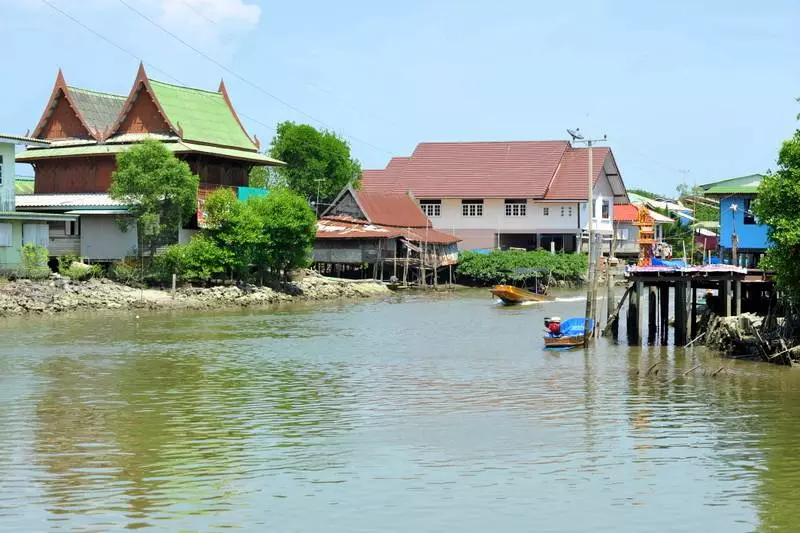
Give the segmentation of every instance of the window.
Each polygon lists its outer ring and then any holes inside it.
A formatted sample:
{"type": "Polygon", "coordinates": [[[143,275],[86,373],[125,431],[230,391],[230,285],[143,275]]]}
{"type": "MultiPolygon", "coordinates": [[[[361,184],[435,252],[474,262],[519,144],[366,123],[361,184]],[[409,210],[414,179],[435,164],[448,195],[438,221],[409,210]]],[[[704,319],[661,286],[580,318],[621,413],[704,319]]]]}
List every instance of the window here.
{"type": "Polygon", "coordinates": [[[479,217],[483,216],[483,200],[462,200],[462,216],[467,217],[479,217]]]}
{"type": "Polygon", "coordinates": [[[49,244],[49,226],[46,224],[23,224],[23,229],[22,244],[32,244],[46,248],[49,244]]]}
{"type": "Polygon", "coordinates": [[[12,244],[12,224],[8,223],[0,223],[0,247],[10,247],[12,244]]]}
{"type": "Polygon", "coordinates": [[[753,225],[757,224],[756,218],[753,213],[751,209],[752,205],[752,199],[744,199],[744,224],[749,225],[753,225]]]}
{"type": "Polygon", "coordinates": [[[570,205],[570,207],[568,207],[568,216],[571,217],[573,216],[573,209],[570,205]]]}
{"type": "Polygon", "coordinates": [[[562,217],[566,216],[565,215],[566,210],[564,206],[561,206],[560,211],[561,218],[562,217]]]}
{"type": "Polygon", "coordinates": [[[522,200],[514,199],[505,199],[505,217],[522,217],[526,216],[527,205],[527,201],[523,199],[522,200]]]}
{"type": "Polygon", "coordinates": [[[544,207],[543,210],[543,215],[545,216],[549,216],[549,207],[544,207]]]}
{"type": "Polygon", "coordinates": [[[603,200],[601,211],[601,217],[604,219],[609,219],[610,217],[610,202],[607,200],[603,200]]]}
{"type": "Polygon", "coordinates": [[[79,221],[78,220],[74,221],[69,221],[65,222],[65,236],[77,236],[80,234],[79,221]]]}
{"type": "Polygon", "coordinates": [[[616,234],[617,241],[618,240],[628,240],[629,238],[629,228],[618,228],[616,234]]]}
{"type": "Polygon", "coordinates": [[[425,215],[429,217],[437,217],[441,216],[441,200],[420,200],[420,206],[425,215]]]}

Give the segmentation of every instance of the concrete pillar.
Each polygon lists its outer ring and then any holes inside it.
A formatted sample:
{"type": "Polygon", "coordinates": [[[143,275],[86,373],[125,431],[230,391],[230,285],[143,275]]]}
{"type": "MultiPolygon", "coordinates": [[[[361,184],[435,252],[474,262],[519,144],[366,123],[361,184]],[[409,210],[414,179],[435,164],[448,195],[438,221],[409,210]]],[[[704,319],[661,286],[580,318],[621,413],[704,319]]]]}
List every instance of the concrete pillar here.
{"type": "Polygon", "coordinates": [[[720,295],[720,311],[721,315],[726,317],[731,315],[731,300],[730,296],[731,288],[731,284],[730,280],[725,280],[720,282],[719,297],[720,295]]]}
{"type": "Polygon", "coordinates": [[[660,342],[661,345],[667,345],[668,341],[669,325],[669,285],[664,284],[659,287],[660,293],[659,297],[660,303],[660,313],[659,322],[660,342]]]}
{"type": "Polygon", "coordinates": [[[629,345],[641,345],[640,316],[640,298],[643,286],[642,282],[634,282],[633,287],[629,295],[629,301],[627,319],[627,333],[629,345]]]}
{"type": "Polygon", "coordinates": [[[657,288],[653,286],[648,287],[648,344],[651,345],[655,344],[657,328],[657,288]]]}
{"type": "Polygon", "coordinates": [[[742,284],[740,280],[736,280],[733,285],[734,289],[733,298],[733,314],[737,315],[741,314],[741,310],[742,308],[741,304],[742,298],[742,284]]]}

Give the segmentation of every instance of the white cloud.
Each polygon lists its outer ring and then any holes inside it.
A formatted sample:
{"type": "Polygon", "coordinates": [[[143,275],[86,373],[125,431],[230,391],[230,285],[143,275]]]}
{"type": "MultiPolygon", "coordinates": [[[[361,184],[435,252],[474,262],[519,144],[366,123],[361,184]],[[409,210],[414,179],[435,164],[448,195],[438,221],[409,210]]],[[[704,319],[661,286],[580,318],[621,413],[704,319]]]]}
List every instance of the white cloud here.
{"type": "Polygon", "coordinates": [[[261,14],[261,8],[257,5],[241,0],[147,0],[153,3],[158,4],[161,10],[161,20],[171,29],[184,31],[189,30],[194,39],[214,40],[227,34],[245,32],[253,29],[258,24],[261,14]]]}

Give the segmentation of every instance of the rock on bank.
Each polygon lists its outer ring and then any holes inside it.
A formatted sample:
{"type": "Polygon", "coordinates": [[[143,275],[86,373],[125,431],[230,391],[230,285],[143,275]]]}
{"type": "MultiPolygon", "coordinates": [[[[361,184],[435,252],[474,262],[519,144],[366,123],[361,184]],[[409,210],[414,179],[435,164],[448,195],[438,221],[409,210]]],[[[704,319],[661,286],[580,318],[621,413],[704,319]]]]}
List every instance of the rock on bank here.
{"type": "Polygon", "coordinates": [[[50,314],[72,311],[85,311],[131,309],[169,309],[176,310],[211,309],[261,306],[283,302],[323,300],[346,298],[360,298],[386,295],[391,292],[383,283],[370,281],[358,281],[334,279],[307,272],[300,279],[270,287],[262,287],[246,284],[235,286],[219,286],[208,288],[179,288],[174,296],[168,291],[153,289],[138,289],[105,279],[95,279],[84,282],[72,282],[67,278],[58,278],[47,281],[20,280],[0,285],[0,316],[24,315],[29,313],[50,314]]]}

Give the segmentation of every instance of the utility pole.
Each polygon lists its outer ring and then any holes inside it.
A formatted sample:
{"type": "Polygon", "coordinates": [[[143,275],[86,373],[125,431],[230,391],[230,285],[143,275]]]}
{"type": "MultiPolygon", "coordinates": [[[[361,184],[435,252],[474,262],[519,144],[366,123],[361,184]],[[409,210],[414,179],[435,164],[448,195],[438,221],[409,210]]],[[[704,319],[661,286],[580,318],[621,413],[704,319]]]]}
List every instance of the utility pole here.
{"type": "Polygon", "coordinates": [[[321,183],[325,181],[325,179],[323,178],[318,178],[314,180],[317,184],[316,196],[315,209],[315,213],[318,219],[319,215],[319,205],[320,189],[321,183]]]}
{"type": "Polygon", "coordinates": [[[584,328],[584,346],[588,346],[588,341],[590,337],[590,325],[593,318],[592,311],[597,308],[594,303],[596,292],[597,265],[594,239],[593,218],[593,189],[594,181],[593,158],[593,143],[606,141],[607,137],[595,139],[585,139],[579,129],[573,130],[568,129],[567,131],[571,136],[574,143],[585,143],[588,148],[588,190],[587,213],[587,230],[588,235],[587,244],[587,248],[589,264],[588,273],[584,328]]]}
{"type": "Polygon", "coordinates": [[[736,220],[736,214],[738,206],[735,202],[731,204],[730,208],[732,216],[732,230],[731,239],[732,255],[731,264],[734,266],[738,266],[738,237],[736,232],[736,228],[735,224],[736,220]]]}

